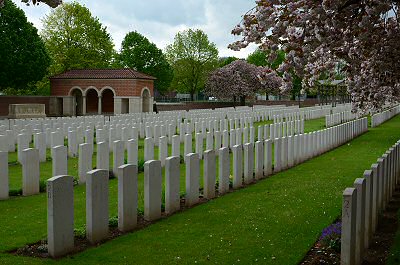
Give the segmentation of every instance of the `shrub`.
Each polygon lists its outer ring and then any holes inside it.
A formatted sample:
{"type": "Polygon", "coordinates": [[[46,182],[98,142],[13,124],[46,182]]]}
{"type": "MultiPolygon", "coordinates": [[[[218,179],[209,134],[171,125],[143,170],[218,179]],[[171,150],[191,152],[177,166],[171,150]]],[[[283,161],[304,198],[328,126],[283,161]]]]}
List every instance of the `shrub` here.
{"type": "Polygon", "coordinates": [[[115,173],[111,170],[109,170],[109,179],[114,179],[117,177],[113,174],[115,173]]]}
{"type": "Polygon", "coordinates": [[[85,238],[86,236],[86,230],[85,226],[79,226],[81,227],[74,228],[74,235],[77,237],[81,238],[85,238]]]}
{"type": "Polygon", "coordinates": [[[42,192],[46,192],[47,185],[46,181],[42,180],[40,180],[39,185],[39,191],[42,192]]]}
{"type": "Polygon", "coordinates": [[[144,165],[145,161],[142,159],[141,158],[138,162],[138,173],[143,172],[144,172],[144,165]]]}
{"type": "Polygon", "coordinates": [[[109,227],[118,227],[118,216],[112,216],[114,217],[110,217],[109,220],[109,227]]]}
{"type": "Polygon", "coordinates": [[[324,229],[323,230],[321,235],[319,239],[319,243],[324,247],[326,248],[330,248],[339,253],[340,253],[341,247],[341,223],[340,221],[330,225],[330,226],[324,229]]]}
{"type": "Polygon", "coordinates": [[[22,195],[22,188],[18,189],[13,189],[9,190],[9,196],[18,196],[22,195]]]}

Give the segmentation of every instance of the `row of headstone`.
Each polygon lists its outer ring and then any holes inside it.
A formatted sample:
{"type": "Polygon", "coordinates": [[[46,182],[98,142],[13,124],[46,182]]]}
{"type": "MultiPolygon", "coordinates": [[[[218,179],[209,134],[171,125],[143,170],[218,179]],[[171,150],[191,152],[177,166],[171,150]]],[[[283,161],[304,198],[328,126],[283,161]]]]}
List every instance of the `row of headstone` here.
{"type": "Polygon", "coordinates": [[[354,186],[345,189],[343,193],[342,216],[341,249],[341,264],[346,265],[357,265],[362,264],[365,251],[372,243],[372,237],[378,226],[379,215],[385,211],[396,187],[400,181],[400,140],[379,158],[376,163],[372,164],[370,169],[365,171],[362,178],[357,178],[354,182],[354,186]]]}
{"type": "MultiPolygon", "coordinates": [[[[185,111],[178,111],[156,114],[147,114],[139,113],[122,115],[118,115],[113,117],[101,116],[68,117],[33,119],[5,120],[1,121],[0,130],[0,134],[5,134],[5,130],[12,130],[19,133],[22,130],[27,130],[27,134],[31,134],[41,132],[45,132],[49,129],[53,131],[58,130],[62,131],[66,138],[69,128],[75,129],[79,127],[83,130],[89,129],[93,130],[98,127],[104,126],[114,126],[119,123],[122,124],[136,124],[136,127],[144,127],[140,130],[143,131],[147,124],[153,122],[177,121],[177,123],[183,119],[192,122],[214,119],[218,120],[225,119],[234,119],[260,121],[272,120],[275,117],[284,117],[288,121],[296,119],[304,119],[317,118],[323,114],[314,114],[319,113],[334,112],[337,107],[322,106],[303,108],[299,109],[298,106],[294,107],[265,107],[263,108],[250,108],[246,107],[244,110],[239,108],[234,109],[230,108],[215,110],[199,110],[187,112],[185,111]]],[[[166,126],[169,124],[163,124],[166,126]]]]}
{"type": "Polygon", "coordinates": [[[356,114],[351,112],[352,111],[347,111],[345,112],[341,112],[328,115],[325,116],[325,123],[326,128],[336,125],[346,122],[347,122],[356,118],[356,114]]]}
{"type": "MultiPolygon", "coordinates": [[[[93,142],[93,135],[91,129],[85,131],[85,139],[88,143],[83,143],[77,144],[75,131],[69,131],[68,148],[64,146],[64,140],[59,132],[52,132],[51,137],[53,147],[51,152],[53,168],[53,176],[68,174],[67,169],[68,165],[67,156],[73,157],[79,155],[78,165],[79,177],[79,183],[85,183],[86,172],[92,168],[93,142]]],[[[217,150],[222,147],[228,147],[232,150],[233,146],[248,143],[255,143],[255,128],[251,127],[249,131],[247,128],[221,132],[215,131],[213,136],[209,131],[206,136],[200,133],[195,134],[195,150],[203,159],[203,150],[217,150]],[[204,149],[204,139],[207,143],[204,149]]],[[[111,150],[113,150],[113,158],[114,164],[113,173],[117,174],[116,169],[123,164],[125,150],[128,150],[128,160],[133,164],[137,165],[138,161],[138,141],[134,138],[127,141],[116,140],[111,143],[103,142],[98,142],[97,161],[97,168],[109,170],[109,165],[108,158],[111,150]],[[109,144],[108,149],[105,145],[109,144]]],[[[304,128],[304,121],[294,121],[262,126],[258,127],[257,140],[262,141],[267,139],[271,139],[277,141],[276,139],[299,139],[304,136],[294,137],[293,133],[303,132],[304,128]]],[[[38,152],[38,162],[35,160],[29,163],[38,163],[46,160],[45,136],[42,132],[35,134],[35,148],[38,152]]],[[[18,140],[18,156],[24,169],[27,166],[23,161],[22,152],[29,147],[29,138],[24,134],[19,134],[17,138],[18,140]]],[[[168,151],[168,143],[166,135],[159,138],[159,159],[163,168],[165,165],[165,159],[169,156],[168,151]]],[[[153,138],[146,138],[144,142],[144,157],[145,161],[154,160],[154,142],[153,138]]],[[[176,135],[171,138],[171,156],[180,156],[180,137],[176,135]]],[[[186,160],[186,155],[193,152],[192,143],[192,134],[186,134],[184,140],[184,151],[183,155],[186,160]]],[[[32,175],[40,175],[34,169],[32,175]]],[[[31,193],[24,193],[24,195],[31,195],[31,193]]],[[[34,184],[40,181],[35,179],[34,184]]],[[[318,137],[320,132],[314,134],[318,137]]],[[[34,166],[39,169],[39,164],[34,166]]]]}
{"type": "Polygon", "coordinates": [[[398,105],[388,110],[386,110],[380,113],[377,113],[371,116],[371,127],[376,127],[400,113],[400,105],[398,105]]]}
{"type": "MultiPolygon", "coordinates": [[[[272,169],[272,140],[268,140],[236,145],[233,146],[233,190],[268,176],[274,171],[278,172],[286,167],[279,164],[294,154],[293,165],[297,162],[301,162],[303,152],[291,152],[298,146],[303,146],[303,144],[294,144],[292,150],[290,141],[278,139],[275,143],[275,165],[272,169]]],[[[59,257],[69,253],[74,248],[73,187],[73,177],[64,175],[54,177],[48,180],[48,252],[53,257],[59,257]]],[[[109,216],[108,207],[109,202],[108,185],[108,171],[103,169],[98,169],[87,172],[86,177],[86,237],[93,245],[107,238],[109,230],[108,223],[109,216]]],[[[124,232],[133,230],[137,224],[138,193],[137,166],[129,164],[117,167],[118,185],[118,228],[124,232]]],[[[217,174],[217,156],[215,150],[208,150],[204,151],[203,178],[203,196],[209,200],[216,196],[216,183],[218,178],[217,194],[222,195],[229,191],[231,166],[230,154],[227,147],[218,149],[218,175],[217,174]]],[[[162,166],[160,160],[148,160],[144,166],[144,220],[153,221],[160,219],[162,211],[163,189],[162,166]]],[[[366,130],[366,118],[327,129],[318,135],[329,135],[333,137],[316,137],[297,135],[292,138],[304,139],[304,146],[313,146],[304,150],[313,151],[314,146],[318,147],[315,152],[323,151],[325,146],[332,142],[332,147],[354,137],[366,130]],[[312,145],[313,141],[321,139],[321,144],[312,145]],[[331,139],[326,142],[322,139],[331,139]]],[[[165,159],[165,214],[172,214],[180,209],[180,160],[178,156],[173,156],[165,159]]],[[[185,156],[185,204],[189,207],[199,204],[200,192],[200,156],[196,153],[190,153],[185,156]]],[[[116,150],[121,142],[116,140],[115,145],[116,150]]],[[[303,143],[301,140],[292,142],[303,143]]],[[[292,166],[289,161],[288,167],[292,166]]]]}
{"type": "MultiPolygon", "coordinates": [[[[198,110],[191,112],[177,111],[166,114],[139,114],[120,115],[112,117],[96,116],[74,117],[16,120],[9,120],[1,121],[0,130],[0,151],[5,151],[7,142],[9,152],[14,152],[18,134],[25,134],[30,143],[37,133],[45,133],[46,148],[62,145],[66,137],[69,143],[69,156],[74,157],[77,153],[77,146],[84,142],[89,142],[96,132],[96,142],[108,141],[111,149],[113,141],[150,137],[155,138],[155,145],[158,145],[158,138],[153,136],[168,136],[168,142],[171,143],[172,137],[177,131],[182,131],[181,122],[184,118],[184,134],[193,132],[194,127],[196,133],[200,131],[204,134],[208,129],[208,132],[228,130],[254,126],[252,122],[273,119],[280,122],[298,119],[307,119],[318,116],[310,113],[332,111],[336,109],[328,106],[307,108],[289,107],[268,107],[259,108],[230,108],[219,110],[198,110]],[[195,126],[196,122],[201,125],[195,126]]],[[[20,149],[24,150],[26,146],[20,149]]]]}
{"type": "Polygon", "coordinates": [[[274,144],[274,172],[278,172],[287,169],[314,157],[318,156],[325,152],[337,147],[358,136],[368,130],[368,122],[367,118],[364,118],[352,121],[326,129],[316,131],[297,135],[284,137],[275,139],[274,144]]]}

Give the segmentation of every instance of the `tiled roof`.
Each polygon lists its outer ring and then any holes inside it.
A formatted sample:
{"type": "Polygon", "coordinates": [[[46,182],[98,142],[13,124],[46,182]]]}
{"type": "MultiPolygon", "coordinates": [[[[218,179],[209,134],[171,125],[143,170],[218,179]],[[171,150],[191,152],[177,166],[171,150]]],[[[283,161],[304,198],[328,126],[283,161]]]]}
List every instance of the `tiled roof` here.
{"type": "Polygon", "coordinates": [[[149,79],[153,80],[157,78],[144,74],[129,68],[124,68],[122,69],[78,69],[70,70],[60,74],[49,77],[52,79],[149,79]]]}

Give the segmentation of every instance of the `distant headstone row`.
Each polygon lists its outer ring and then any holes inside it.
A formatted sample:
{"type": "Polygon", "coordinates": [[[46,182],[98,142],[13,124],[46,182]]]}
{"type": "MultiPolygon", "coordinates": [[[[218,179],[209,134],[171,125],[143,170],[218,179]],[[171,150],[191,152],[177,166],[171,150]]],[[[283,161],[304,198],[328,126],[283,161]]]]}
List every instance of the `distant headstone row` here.
{"type": "Polygon", "coordinates": [[[392,108],[384,111],[380,113],[377,113],[371,116],[371,127],[376,127],[400,113],[400,105],[397,106],[392,108]]]}
{"type": "Polygon", "coordinates": [[[337,125],[342,123],[347,122],[356,118],[357,116],[356,114],[351,112],[352,111],[346,111],[344,112],[336,113],[328,115],[325,116],[326,126],[327,128],[332,126],[337,125]]]}

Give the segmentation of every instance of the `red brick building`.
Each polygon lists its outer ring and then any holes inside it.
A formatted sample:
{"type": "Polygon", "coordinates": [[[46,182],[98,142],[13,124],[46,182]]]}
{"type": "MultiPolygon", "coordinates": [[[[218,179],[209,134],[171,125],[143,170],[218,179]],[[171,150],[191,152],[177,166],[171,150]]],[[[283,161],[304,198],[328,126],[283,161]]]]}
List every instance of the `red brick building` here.
{"type": "Polygon", "coordinates": [[[152,107],[154,95],[154,77],[141,73],[131,69],[126,68],[124,69],[82,69],[72,70],[50,77],[51,95],[56,97],[64,116],[70,116],[90,114],[101,114],[112,113],[116,114],[144,112],[152,112],[152,107]]]}

